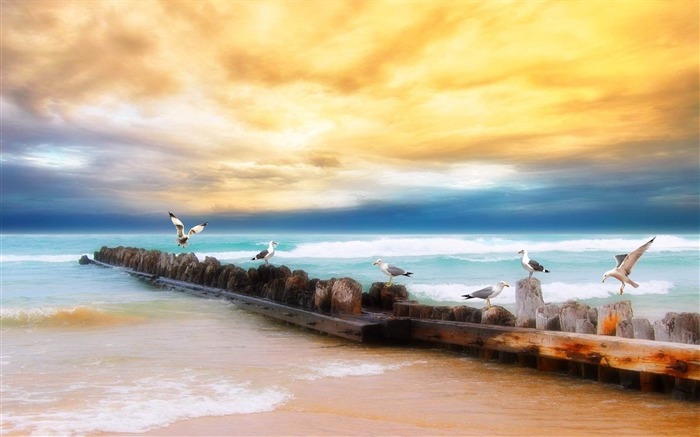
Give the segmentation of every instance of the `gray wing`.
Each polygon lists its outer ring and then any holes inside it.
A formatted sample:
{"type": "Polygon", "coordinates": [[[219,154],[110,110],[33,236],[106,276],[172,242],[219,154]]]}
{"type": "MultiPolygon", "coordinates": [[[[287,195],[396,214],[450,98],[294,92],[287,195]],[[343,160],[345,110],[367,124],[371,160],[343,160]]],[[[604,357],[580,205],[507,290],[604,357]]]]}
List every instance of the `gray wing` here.
{"type": "Polygon", "coordinates": [[[492,295],[494,290],[493,291],[493,286],[490,286],[476,291],[469,294],[472,297],[485,299],[492,295]]]}
{"type": "Polygon", "coordinates": [[[620,254],[622,255],[617,255],[615,256],[616,262],[616,268],[619,268],[625,259],[628,255],[629,254],[620,254]]]}
{"type": "Polygon", "coordinates": [[[387,267],[387,271],[393,276],[398,276],[403,275],[407,272],[406,271],[393,265],[388,265],[387,267]]]}
{"type": "Polygon", "coordinates": [[[543,271],[544,269],[545,268],[536,261],[531,259],[530,259],[528,263],[535,271],[543,271]]]}
{"type": "Polygon", "coordinates": [[[256,255],[255,259],[262,259],[268,254],[268,250],[266,249],[260,252],[256,255]]]}
{"type": "Polygon", "coordinates": [[[618,268],[619,268],[625,271],[627,275],[631,274],[632,270],[641,256],[644,254],[654,241],[656,236],[649,241],[632,252],[626,256],[618,268]]]}

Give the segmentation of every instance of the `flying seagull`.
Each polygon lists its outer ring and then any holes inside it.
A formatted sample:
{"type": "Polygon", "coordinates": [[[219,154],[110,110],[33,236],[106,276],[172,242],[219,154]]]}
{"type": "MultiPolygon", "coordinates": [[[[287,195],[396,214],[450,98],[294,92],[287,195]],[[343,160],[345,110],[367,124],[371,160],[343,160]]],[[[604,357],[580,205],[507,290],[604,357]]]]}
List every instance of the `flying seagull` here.
{"type": "Polygon", "coordinates": [[[531,278],[534,272],[540,272],[549,273],[549,270],[546,269],[536,261],[529,258],[527,250],[524,249],[518,252],[518,253],[522,255],[521,264],[524,269],[529,272],[528,278],[531,278]]]}
{"type": "Polygon", "coordinates": [[[263,250],[256,255],[256,256],[251,259],[254,260],[258,260],[263,259],[265,262],[265,264],[269,264],[268,260],[274,255],[275,251],[275,246],[279,244],[278,243],[274,241],[270,241],[267,249],[263,250]]]}
{"type": "Polygon", "coordinates": [[[491,308],[490,299],[500,294],[504,287],[509,287],[509,284],[503,281],[499,281],[496,285],[490,286],[471,293],[461,296],[467,299],[476,298],[486,299],[487,308],[491,308]]]}
{"type": "Polygon", "coordinates": [[[654,241],[656,236],[649,241],[632,252],[628,254],[617,255],[615,256],[617,267],[604,273],[602,282],[604,283],[609,276],[619,280],[621,283],[620,294],[622,294],[626,283],[631,285],[635,288],[639,288],[639,285],[630,279],[629,276],[640,257],[644,254],[654,241]]]}
{"type": "Polygon", "coordinates": [[[390,277],[390,281],[385,285],[387,287],[391,285],[394,277],[403,275],[409,277],[414,273],[408,272],[402,269],[395,266],[382,261],[382,259],[377,259],[372,265],[378,265],[381,271],[390,277]]]}
{"type": "Polygon", "coordinates": [[[191,228],[187,234],[184,234],[184,226],[182,222],[171,212],[169,212],[170,217],[173,224],[176,228],[177,232],[177,236],[176,241],[178,244],[178,246],[186,247],[189,239],[192,235],[203,231],[205,226],[207,226],[208,222],[206,222],[197,225],[191,228]]]}

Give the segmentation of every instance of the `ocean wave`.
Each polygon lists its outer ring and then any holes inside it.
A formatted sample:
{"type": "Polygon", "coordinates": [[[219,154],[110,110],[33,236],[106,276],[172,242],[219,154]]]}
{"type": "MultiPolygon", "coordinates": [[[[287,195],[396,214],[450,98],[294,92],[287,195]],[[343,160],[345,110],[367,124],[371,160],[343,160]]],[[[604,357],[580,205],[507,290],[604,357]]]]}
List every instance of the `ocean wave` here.
{"type": "Polygon", "coordinates": [[[8,254],[0,254],[0,263],[21,262],[33,262],[56,263],[63,263],[70,262],[77,263],[83,254],[57,254],[53,255],[39,254],[22,255],[8,254]]]}
{"type": "Polygon", "coordinates": [[[384,374],[386,371],[395,370],[418,363],[414,362],[391,364],[371,363],[361,361],[350,360],[346,361],[331,361],[324,363],[314,365],[307,368],[309,373],[297,377],[297,379],[306,380],[316,380],[326,378],[343,378],[353,376],[375,376],[384,374]]]}
{"type": "Polygon", "coordinates": [[[0,318],[4,326],[32,326],[55,327],[83,327],[106,326],[133,322],[138,319],[134,316],[128,316],[112,314],[95,308],[83,306],[76,306],[74,307],[60,308],[52,307],[30,308],[2,308],[0,311],[0,318]]]}
{"type": "MultiPolygon", "coordinates": [[[[543,301],[552,303],[596,298],[605,298],[619,293],[619,283],[612,284],[602,283],[571,283],[556,282],[542,284],[543,301]]],[[[444,302],[448,303],[466,302],[461,296],[478,290],[493,284],[468,285],[456,283],[428,284],[416,283],[408,287],[410,297],[421,301],[444,302]]],[[[640,287],[636,289],[630,286],[626,287],[624,293],[630,295],[667,295],[674,286],[672,282],[666,281],[652,280],[639,282],[640,287]]],[[[491,300],[491,304],[515,304],[515,284],[510,284],[510,288],[505,288],[501,294],[491,300]]],[[[470,302],[481,301],[477,299],[470,302]]]]}
{"type": "MultiPolygon", "coordinates": [[[[526,247],[531,253],[540,252],[584,252],[597,251],[613,253],[622,253],[633,250],[643,243],[647,237],[603,238],[576,238],[549,241],[516,237],[422,236],[368,238],[343,241],[335,240],[299,244],[287,250],[278,247],[275,258],[295,259],[306,258],[326,259],[330,257],[338,259],[421,256],[444,256],[470,262],[490,262],[507,260],[517,258],[517,252],[526,247]]],[[[66,254],[23,254],[1,253],[0,263],[23,262],[34,262],[57,263],[77,262],[83,254],[76,253],[66,254]]],[[[650,250],[659,252],[700,251],[700,240],[685,237],[670,235],[659,235],[650,250]]],[[[201,261],[208,255],[223,261],[248,261],[265,245],[248,250],[225,250],[207,251],[205,245],[194,253],[201,261]]]]}
{"type": "Polygon", "coordinates": [[[238,414],[251,414],[272,411],[294,397],[287,390],[274,387],[251,388],[248,384],[235,381],[228,378],[218,378],[194,376],[188,370],[189,374],[143,378],[135,380],[128,385],[102,387],[103,392],[98,402],[61,411],[56,411],[51,414],[14,415],[10,408],[3,412],[3,420],[7,431],[18,433],[37,435],[79,435],[99,433],[141,433],[166,426],[180,420],[199,417],[238,414]]]}
{"type": "MultiPolygon", "coordinates": [[[[643,243],[645,239],[635,238],[571,239],[560,241],[543,241],[500,238],[436,237],[387,237],[376,239],[303,243],[289,251],[278,251],[279,257],[290,258],[326,258],[330,257],[343,259],[356,258],[422,256],[451,256],[483,254],[515,254],[525,247],[532,252],[547,252],[551,251],[570,252],[601,251],[619,253],[633,250],[643,243]]],[[[681,237],[660,235],[656,240],[650,251],[699,251],[700,246],[698,241],[681,237]]]]}

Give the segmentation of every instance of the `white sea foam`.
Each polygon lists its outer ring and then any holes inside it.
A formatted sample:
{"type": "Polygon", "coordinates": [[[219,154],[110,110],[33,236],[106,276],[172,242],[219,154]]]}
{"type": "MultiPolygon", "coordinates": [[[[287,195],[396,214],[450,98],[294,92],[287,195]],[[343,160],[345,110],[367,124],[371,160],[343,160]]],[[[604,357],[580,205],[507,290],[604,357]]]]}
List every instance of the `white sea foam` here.
{"type": "Polygon", "coordinates": [[[70,307],[32,307],[28,308],[18,307],[4,307],[0,309],[0,319],[2,323],[8,326],[43,326],[48,327],[55,326],[59,327],[96,326],[113,325],[121,323],[133,322],[137,319],[132,316],[114,313],[110,313],[94,307],[81,305],[70,307]]]}
{"type": "Polygon", "coordinates": [[[98,401],[70,409],[48,411],[31,415],[13,414],[12,409],[5,409],[3,420],[6,431],[10,432],[37,435],[78,435],[100,433],[139,433],[169,425],[179,420],[208,416],[219,416],[235,414],[249,414],[272,411],[294,397],[288,391],[273,386],[253,389],[249,384],[237,382],[227,378],[214,379],[184,375],[172,378],[164,377],[138,379],[127,386],[114,386],[105,388],[98,401]]]}
{"type": "MultiPolygon", "coordinates": [[[[568,300],[575,299],[607,298],[612,294],[617,294],[619,289],[619,283],[610,284],[606,283],[571,283],[556,282],[542,284],[542,291],[545,302],[564,302],[568,300]]],[[[411,298],[422,300],[453,303],[463,301],[462,295],[470,293],[493,284],[467,285],[456,283],[452,284],[448,283],[434,284],[415,283],[408,287],[411,298]]],[[[667,295],[674,286],[673,282],[652,280],[639,282],[640,287],[636,289],[630,286],[626,287],[624,293],[631,295],[667,295]]],[[[501,294],[491,300],[492,304],[515,304],[514,284],[509,288],[505,288],[501,294]]]]}
{"type": "MultiPolygon", "coordinates": [[[[278,250],[278,257],[283,258],[363,258],[379,256],[391,257],[408,256],[456,256],[468,254],[515,254],[525,247],[532,252],[562,251],[567,252],[600,251],[622,253],[635,249],[646,240],[637,238],[627,238],[573,239],[561,241],[543,241],[496,238],[440,237],[387,237],[366,240],[334,241],[301,244],[289,251],[278,250]]],[[[700,250],[699,241],[680,237],[659,235],[650,251],[675,251],[700,250]]],[[[499,261],[502,257],[496,257],[499,261]]]]}
{"type": "Polygon", "coordinates": [[[19,262],[33,262],[56,263],[77,262],[83,254],[60,254],[50,255],[44,254],[26,255],[4,254],[0,254],[0,263],[19,262]]]}
{"type": "MultiPolygon", "coordinates": [[[[12,321],[10,320],[32,323],[48,318],[60,313],[73,313],[82,309],[86,309],[87,307],[80,306],[66,307],[52,307],[48,306],[44,307],[9,307],[3,306],[0,310],[0,318],[4,321],[12,321]]],[[[92,310],[97,311],[94,307],[92,310]]]]}
{"type": "Polygon", "coordinates": [[[345,361],[331,361],[310,366],[306,370],[310,372],[299,376],[296,379],[307,380],[316,380],[326,378],[342,378],[354,376],[375,376],[384,374],[386,371],[395,370],[418,363],[418,362],[391,364],[374,363],[352,360],[345,361]]]}
{"type": "MultiPolygon", "coordinates": [[[[602,251],[606,252],[623,253],[633,250],[643,243],[647,237],[605,238],[574,238],[558,241],[541,241],[537,239],[490,237],[474,237],[468,236],[415,236],[356,239],[346,241],[334,240],[300,244],[290,250],[277,249],[276,258],[336,258],[343,259],[377,257],[434,256],[447,256],[473,262],[489,262],[509,259],[521,249],[526,248],[532,253],[553,251],[570,252],[602,251]]],[[[35,262],[58,263],[75,262],[84,254],[23,254],[1,253],[0,263],[21,262],[35,262]]],[[[672,235],[659,235],[650,251],[700,251],[700,240],[672,235]]],[[[233,261],[248,260],[260,250],[256,249],[247,250],[221,251],[212,252],[204,251],[194,253],[201,261],[208,255],[224,261],[229,260],[233,261]]]]}

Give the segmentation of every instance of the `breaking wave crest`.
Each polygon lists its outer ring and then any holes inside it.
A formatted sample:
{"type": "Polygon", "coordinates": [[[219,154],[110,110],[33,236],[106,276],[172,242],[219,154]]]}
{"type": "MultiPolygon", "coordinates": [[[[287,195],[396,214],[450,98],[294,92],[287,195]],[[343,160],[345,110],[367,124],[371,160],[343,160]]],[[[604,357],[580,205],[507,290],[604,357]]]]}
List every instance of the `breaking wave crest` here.
{"type": "Polygon", "coordinates": [[[63,254],[47,255],[49,254],[42,255],[38,254],[34,255],[24,255],[4,254],[0,254],[0,263],[19,262],[33,262],[56,263],[77,262],[83,254],[63,254]]]}
{"type": "Polygon", "coordinates": [[[221,416],[235,414],[251,414],[272,411],[292,399],[293,395],[287,390],[272,386],[254,388],[247,383],[224,377],[205,377],[188,371],[176,375],[141,378],[130,383],[116,383],[94,388],[101,391],[98,401],[91,404],[81,404],[69,410],[37,415],[23,415],[7,412],[4,418],[8,430],[23,435],[80,435],[100,433],[141,433],[166,426],[180,420],[208,416],[221,416]]]}
{"type": "Polygon", "coordinates": [[[134,316],[128,316],[112,314],[95,308],[83,306],[77,306],[69,308],[56,308],[52,307],[36,308],[3,308],[0,311],[0,318],[4,326],[32,326],[55,327],[84,327],[107,326],[133,322],[138,319],[134,316]]]}
{"type": "MultiPolygon", "coordinates": [[[[573,252],[596,251],[617,252],[635,249],[645,240],[637,238],[572,239],[561,241],[532,241],[500,238],[436,237],[394,237],[363,240],[333,241],[310,243],[303,243],[288,251],[278,250],[280,257],[291,258],[326,258],[330,255],[335,258],[363,258],[377,256],[453,256],[468,254],[486,254],[492,256],[499,254],[512,255],[525,248],[533,252],[546,252],[550,251],[573,252]]],[[[654,243],[653,251],[672,251],[699,250],[698,241],[676,236],[659,236],[654,243]]]]}
{"type": "MultiPolygon", "coordinates": [[[[564,302],[570,300],[582,300],[596,298],[606,298],[613,294],[617,294],[619,289],[619,283],[610,284],[604,283],[571,283],[555,282],[542,284],[542,291],[545,302],[564,302]]],[[[418,284],[409,285],[410,297],[420,300],[451,303],[464,302],[462,295],[470,293],[493,284],[486,284],[472,285],[443,283],[443,284],[418,284]]],[[[639,282],[640,287],[636,289],[630,286],[625,287],[625,294],[634,295],[667,295],[674,286],[672,282],[666,281],[652,280],[639,282]]],[[[510,288],[505,288],[501,294],[490,300],[494,304],[515,304],[515,284],[510,284],[510,288]]],[[[480,300],[476,299],[471,302],[480,300]]]]}

